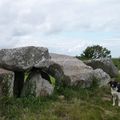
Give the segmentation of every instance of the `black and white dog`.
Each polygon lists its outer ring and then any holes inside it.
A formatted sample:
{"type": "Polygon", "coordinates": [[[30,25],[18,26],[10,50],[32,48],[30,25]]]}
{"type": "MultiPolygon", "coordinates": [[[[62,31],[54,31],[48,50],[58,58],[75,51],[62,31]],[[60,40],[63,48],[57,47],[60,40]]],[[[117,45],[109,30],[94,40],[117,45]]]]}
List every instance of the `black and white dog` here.
{"type": "Polygon", "coordinates": [[[118,106],[120,106],[120,83],[116,81],[110,81],[109,84],[111,88],[111,92],[113,99],[113,106],[115,106],[116,99],[118,99],[118,106]]]}

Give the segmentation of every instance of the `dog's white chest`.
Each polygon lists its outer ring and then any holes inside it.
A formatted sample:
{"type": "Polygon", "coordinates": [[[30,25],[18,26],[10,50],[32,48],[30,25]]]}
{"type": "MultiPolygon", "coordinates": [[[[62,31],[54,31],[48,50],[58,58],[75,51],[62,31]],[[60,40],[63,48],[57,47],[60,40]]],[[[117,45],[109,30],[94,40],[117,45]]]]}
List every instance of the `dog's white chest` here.
{"type": "Polygon", "coordinates": [[[118,89],[117,88],[113,89],[111,87],[111,93],[114,97],[115,94],[117,97],[120,97],[120,92],[117,92],[118,89]]]}
{"type": "Polygon", "coordinates": [[[118,88],[113,89],[112,87],[111,90],[111,94],[113,95],[117,95],[118,94],[117,89],[118,88]]]}

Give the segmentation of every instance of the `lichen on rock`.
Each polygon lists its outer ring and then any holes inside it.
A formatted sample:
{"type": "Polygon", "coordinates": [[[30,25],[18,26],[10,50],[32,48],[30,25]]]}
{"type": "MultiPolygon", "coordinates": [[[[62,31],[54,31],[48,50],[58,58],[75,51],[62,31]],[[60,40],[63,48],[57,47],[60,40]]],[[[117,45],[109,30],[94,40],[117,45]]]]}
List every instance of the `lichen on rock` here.
{"type": "Polygon", "coordinates": [[[13,95],[13,90],[14,76],[14,72],[3,69],[0,68],[0,97],[6,96],[7,97],[12,97],[13,95]]]}

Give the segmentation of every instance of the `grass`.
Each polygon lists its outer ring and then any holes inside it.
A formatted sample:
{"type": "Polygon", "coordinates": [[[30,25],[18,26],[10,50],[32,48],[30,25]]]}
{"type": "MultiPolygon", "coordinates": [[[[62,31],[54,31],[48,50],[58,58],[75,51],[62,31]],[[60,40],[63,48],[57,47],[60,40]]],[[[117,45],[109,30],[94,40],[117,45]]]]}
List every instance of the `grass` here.
{"type": "MultiPolygon", "coordinates": [[[[99,88],[95,83],[92,87],[88,89],[84,89],[76,87],[77,88],[71,87],[63,87],[57,91],[54,91],[53,95],[48,97],[42,97],[36,98],[32,97],[26,98],[11,98],[3,97],[5,98],[0,98],[0,120],[120,120],[120,107],[116,106],[114,107],[113,108],[111,98],[110,89],[109,87],[105,87],[99,88]],[[60,96],[64,96],[61,100],[60,96]]],[[[120,67],[119,59],[115,60],[115,58],[113,61],[116,65],[119,69],[120,67]]],[[[53,87],[55,84],[55,79],[51,76],[50,76],[53,87]]],[[[120,80],[120,75],[115,79],[120,80]]]]}
{"type": "Polygon", "coordinates": [[[112,58],[112,60],[116,67],[120,70],[120,58],[112,58]]]}
{"type": "MultiPolygon", "coordinates": [[[[114,64],[118,69],[120,72],[120,58],[112,58],[112,60],[114,64]]],[[[116,81],[120,81],[120,73],[115,79],[116,81]]]]}
{"type": "Polygon", "coordinates": [[[55,92],[52,96],[48,97],[34,98],[35,97],[25,98],[1,98],[0,101],[0,120],[119,120],[120,116],[120,108],[116,106],[117,107],[112,107],[112,104],[110,92],[109,88],[105,87],[101,88],[96,87],[92,87],[88,89],[74,88],[72,88],[66,87],[64,90],[62,95],[64,96],[63,100],[58,97],[62,94],[55,92]]]}

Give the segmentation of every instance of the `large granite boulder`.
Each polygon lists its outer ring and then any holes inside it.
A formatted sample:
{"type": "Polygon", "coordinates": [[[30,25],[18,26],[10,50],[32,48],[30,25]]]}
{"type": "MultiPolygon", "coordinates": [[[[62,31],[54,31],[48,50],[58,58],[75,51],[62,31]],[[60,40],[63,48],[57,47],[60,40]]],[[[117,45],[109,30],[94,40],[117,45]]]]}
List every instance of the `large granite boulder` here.
{"type": "Polygon", "coordinates": [[[116,77],[118,74],[118,70],[114,64],[113,63],[111,59],[107,58],[102,58],[100,59],[96,59],[85,61],[84,62],[85,64],[90,66],[94,69],[100,68],[104,70],[103,71],[107,73],[112,77],[116,77]]]}
{"type": "Polygon", "coordinates": [[[93,69],[90,67],[86,65],[81,61],[77,59],[70,56],[65,55],[61,55],[52,53],[50,54],[51,58],[51,65],[49,66],[48,73],[52,75],[52,76],[56,78],[56,85],[59,86],[60,86],[64,84],[70,86],[76,86],[78,85],[82,87],[87,87],[91,86],[92,82],[92,79],[91,78],[93,74],[93,69]]]}
{"type": "Polygon", "coordinates": [[[7,97],[12,97],[13,95],[13,91],[14,77],[14,73],[10,71],[3,69],[0,68],[0,97],[6,96],[7,97]]]}
{"type": "Polygon", "coordinates": [[[38,71],[34,71],[32,72],[31,72],[29,76],[24,85],[22,92],[22,96],[26,97],[29,96],[39,97],[40,96],[48,96],[52,94],[53,93],[53,89],[54,89],[52,85],[46,80],[43,78],[42,77],[40,72],[38,71]]]}
{"type": "Polygon", "coordinates": [[[48,67],[49,65],[49,55],[48,50],[47,48],[39,47],[27,46],[29,47],[25,47],[10,49],[4,49],[0,50],[0,67],[14,71],[23,71],[29,69],[33,68],[31,67],[41,68],[48,67]]]}
{"type": "Polygon", "coordinates": [[[101,69],[95,69],[93,73],[93,79],[97,80],[97,82],[100,87],[105,86],[106,86],[111,79],[109,75],[101,69]]]}

